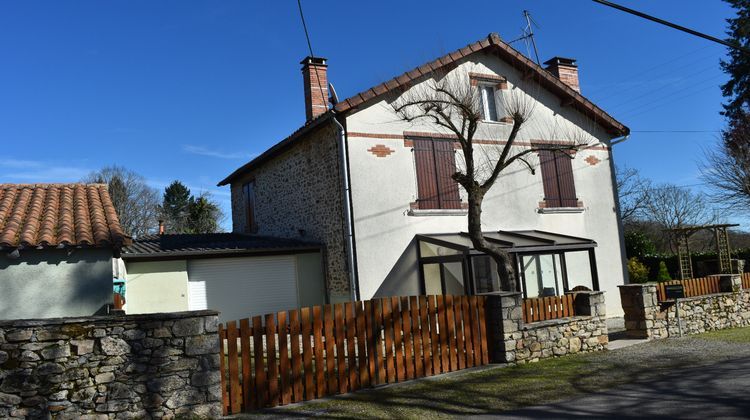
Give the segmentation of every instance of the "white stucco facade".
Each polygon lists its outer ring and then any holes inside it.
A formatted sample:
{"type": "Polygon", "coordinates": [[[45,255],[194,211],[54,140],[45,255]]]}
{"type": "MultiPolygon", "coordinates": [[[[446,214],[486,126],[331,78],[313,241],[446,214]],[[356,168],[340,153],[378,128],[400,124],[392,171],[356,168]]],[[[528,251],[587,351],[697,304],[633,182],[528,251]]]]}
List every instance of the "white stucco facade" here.
{"type": "MultiPolygon", "coordinates": [[[[484,231],[534,229],[593,239],[598,245],[595,251],[598,269],[600,289],[606,291],[608,316],[622,315],[617,286],[624,283],[623,255],[612,172],[610,141],[613,137],[597,124],[572,108],[562,105],[559,97],[524,79],[518,71],[494,55],[479,52],[459,62],[449,75],[464,74],[467,82],[469,72],[505,77],[508,89],[499,94],[517,101],[521,98],[534,106],[531,117],[518,134],[517,143],[523,145],[535,141],[586,141],[587,147],[577,152],[572,162],[576,192],[582,208],[565,212],[543,211],[539,207],[544,198],[541,170],[533,174],[521,164],[507,168],[485,198],[482,217],[484,231]]],[[[412,148],[404,139],[411,132],[449,134],[437,126],[414,124],[401,121],[391,105],[399,96],[387,93],[382,99],[368,102],[346,118],[346,124],[359,289],[361,300],[381,295],[419,293],[414,286],[419,284],[419,271],[414,236],[420,234],[467,232],[467,215],[462,211],[439,215],[414,215],[409,205],[417,200],[417,179],[412,148]],[[382,145],[393,151],[385,156],[378,156],[369,149],[382,145]]],[[[505,141],[511,128],[511,123],[483,123],[475,139],[505,141]]],[[[588,263],[575,256],[568,264],[569,278],[589,272],[588,263]]],[[[458,150],[456,159],[459,166],[461,158],[458,150]]],[[[421,89],[419,83],[409,89],[421,89]]]]}

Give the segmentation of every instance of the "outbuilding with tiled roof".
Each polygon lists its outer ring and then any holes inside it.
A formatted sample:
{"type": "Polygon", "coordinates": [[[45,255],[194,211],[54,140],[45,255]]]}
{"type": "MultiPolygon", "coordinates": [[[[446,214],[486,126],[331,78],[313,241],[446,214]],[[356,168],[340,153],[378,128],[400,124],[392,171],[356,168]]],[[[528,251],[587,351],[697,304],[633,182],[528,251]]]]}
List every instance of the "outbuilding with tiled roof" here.
{"type": "Polygon", "coordinates": [[[121,248],[130,244],[131,239],[124,233],[106,184],[0,184],[0,319],[40,318],[104,314],[112,307],[113,257],[118,256],[121,248]]]}

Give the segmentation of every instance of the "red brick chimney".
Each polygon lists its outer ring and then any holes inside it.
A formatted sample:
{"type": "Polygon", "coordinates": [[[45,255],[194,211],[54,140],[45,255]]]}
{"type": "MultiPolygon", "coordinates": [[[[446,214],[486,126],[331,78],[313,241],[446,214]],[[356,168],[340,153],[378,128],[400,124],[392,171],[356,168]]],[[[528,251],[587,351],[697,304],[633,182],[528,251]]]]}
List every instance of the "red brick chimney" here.
{"type": "Polygon", "coordinates": [[[580,93],[579,77],[578,72],[578,67],[575,59],[559,57],[555,57],[545,62],[546,69],[568,86],[580,93]]]}
{"type": "Polygon", "coordinates": [[[322,114],[328,111],[328,92],[327,69],[326,58],[308,56],[299,64],[302,64],[303,81],[304,85],[305,103],[306,119],[309,121],[322,114]]]}

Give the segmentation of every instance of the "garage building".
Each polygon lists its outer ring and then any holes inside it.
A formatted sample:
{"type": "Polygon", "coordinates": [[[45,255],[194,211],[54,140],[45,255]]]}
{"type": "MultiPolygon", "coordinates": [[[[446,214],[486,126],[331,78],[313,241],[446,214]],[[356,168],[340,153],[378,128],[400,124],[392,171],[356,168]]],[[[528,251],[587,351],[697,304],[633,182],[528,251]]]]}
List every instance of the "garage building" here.
{"type": "Polygon", "coordinates": [[[272,312],[326,303],[321,246],[315,243],[297,240],[231,233],[208,234],[173,234],[151,235],[134,240],[133,244],[123,249],[122,256],[126,266],[125,297],[125,312],[131,314],[210,309],[221,311],[220,321],[234,320],[272,312]]]}

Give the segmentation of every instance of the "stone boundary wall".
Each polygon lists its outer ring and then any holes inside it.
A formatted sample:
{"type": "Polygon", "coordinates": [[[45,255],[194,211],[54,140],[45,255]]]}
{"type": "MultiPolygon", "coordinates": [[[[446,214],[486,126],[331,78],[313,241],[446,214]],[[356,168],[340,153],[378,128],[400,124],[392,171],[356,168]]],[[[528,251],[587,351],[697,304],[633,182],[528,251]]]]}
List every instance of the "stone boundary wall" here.
{"type": "Polygon", "coordinates": [[[172,418],[177,417],[214,418],[222,415],[219,363],[218,313],[214,311],[187,312],[122,316],[0,321],[0,418],[110,419],[133,418],[172,418]]]}
{"type": "Polygon", "coordinates": [[[722,275],[721,284],[722,293],[679,299],[675,301],[659,302],[656,285],[652,283],[619,286],[625,317],[625,326],[629,337],[636,338],[655,339],[679,336],[685,334],[695,334],[709,331],[750,325],[750,290],[742,290],[741,277],[737,275],[722,275]]]}
{"type": "Polygon", "coordinates": [[[502,292],[488,296],[487,311],[488,334],[492,340],[491,351],[492,362],[509,362],[522,363],[536,361],[541,359],[583,352],[606,350],[608,343],[608,331],[606,323],[606,309],[603,292],[577,292],[575,304],[577,316],[531,323],[524,323],[522,316],[522,305],[523,299],[521,293],[502,292]]]}

